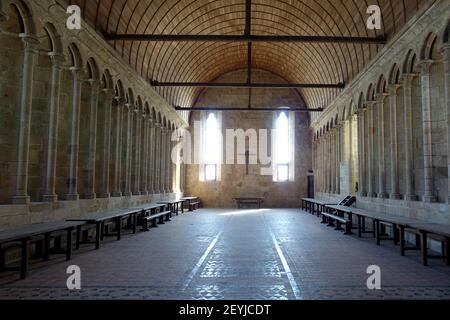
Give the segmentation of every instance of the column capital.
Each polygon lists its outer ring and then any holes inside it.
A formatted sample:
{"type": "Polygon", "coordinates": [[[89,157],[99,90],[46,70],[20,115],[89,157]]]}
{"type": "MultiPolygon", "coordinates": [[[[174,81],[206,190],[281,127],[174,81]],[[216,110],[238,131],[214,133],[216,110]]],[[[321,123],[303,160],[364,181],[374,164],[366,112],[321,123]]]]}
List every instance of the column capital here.
{"type": "Polygon", "coordinates": [[[58,67],[62,67],[60,66],[64,63],[65,59],[63,54],[56,52],[49,52],[48,55],[52,62],[53,66],[58,67]]]}
{"type": "Polygon", "coordinates": [[[387,87],[388,90],[391,94],[392,96],[392,93],[396,94],[399,89],[403,87],[403,84],[401,83],[397,83],[393,84],[389,84],[387,87]]]}
{"type": "Polygon", "coordinates": [[[434,63],[434,61],[432,60],[421,60],[418,65],[419,65],[421,71],[421,75],[425,76],[429,76],[431,73],[431,68],[434,63]]]}
{"type": "Polygon", "coordinates": [[[420,75],[417,73],[407,73],[402,75],[402,80],[404,84],[404,85],[411,86],[413,81],[420,75]]]}
{"type": "Polygon", "coordinates": [[[366,108],[368,109],[375,108],[375,107],[377,103],[377,101],[375,100],[371,100],[367,101],[367,106],[366,108]]]}
{"type": "Polygon", "coordinates": [[[379,93],[375,94],[376,102],[376,103],[379,102],[384,102],[385,100],[389,95],[389,93],[383,92],[381,93],[379,93]]]}
{"type": "Polygon", "coordinates": [[[100,87],[100,81],[96,79],[95,79],[90,78],[85,81],[88,82],[92,89],[99,89],[100,87]]]}
{"type": "Polygon", "coordinates": [[[444,61],[450,62],[450,43],[445,43],[439,50],[439,52],[443,55],[444,61]]]}
{"type": "Polygon", "coordinates": [[[22,41],[24,45],[24,49],[29,51],[35,53],[37,52],[37,48],[39,44],[40,43],[38,38],[36,36],[27,34],[25,33],[20,33],[19,36],[22,41]]]}

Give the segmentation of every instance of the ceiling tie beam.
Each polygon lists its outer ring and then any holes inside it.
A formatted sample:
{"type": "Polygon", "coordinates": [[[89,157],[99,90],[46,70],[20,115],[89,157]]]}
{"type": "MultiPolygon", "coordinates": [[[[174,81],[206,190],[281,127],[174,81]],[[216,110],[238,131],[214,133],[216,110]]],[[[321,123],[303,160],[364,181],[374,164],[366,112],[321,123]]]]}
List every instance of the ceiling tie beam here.
{"type": "Polygon", "coordinates": [[[104,33],[104,39],[111,41],[116,41],[120,40],[127,41],[164,42],[248,42],[274,42],[297,43],[341,43],[364,44],[375,44],[384,45],[387,41],[387,36],[367,37],[337,36],[321,36],[277,35],[192,35],[146,34],[124,34],[104,33]]]}
{"type": "Polygon", "coordinates": [[[345,83],[331,84],[314,84],[298,83],[290,84],[268,83],[240,83],[202,82],[166,82],[150,81],[151,86],[156,87],[186,87],[209,88],[216,88],[220,89],[233,88],[237,89],[241,88],[262,89],[298,89],[302,88],[306,89],[310,88],[311,89],[345,89],[345,83]]]}
{"type": "Polygon", "coordinates": [[[259,112],[268,112],[277,111],[300,112],[322,112],[325,110],[322,108],[311,109],[307,108],[272,108],[274,107],[268,108],[258,108],[252,107],[251,109],[247,108],[224,107],[192,107],[194,108],[176,106],[175,109],[177,111],[189,111],[193,112],[194,111],[236,111],[259,112]]]}

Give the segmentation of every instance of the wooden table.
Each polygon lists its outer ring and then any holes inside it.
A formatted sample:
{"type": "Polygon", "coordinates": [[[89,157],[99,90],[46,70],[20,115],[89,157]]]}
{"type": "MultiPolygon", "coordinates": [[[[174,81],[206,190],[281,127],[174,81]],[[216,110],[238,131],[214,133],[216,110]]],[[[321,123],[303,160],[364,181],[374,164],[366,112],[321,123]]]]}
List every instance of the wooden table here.
{"type": "MultiPolygon", "coordinates": [[[[67,232],[67,243],[65,252],[67,261],[71,260],[72,252],[72,233],[76,227],[78,234],[85,222],[79,221],[70,222],[64,221],[60,221],[56,222],[52,222],[35,224],[25,227],[19,229],[3,231],[0,232],[0,246],[7,243],[16,242],[21,242],[21,262],[19,268],[5,268],[4,265],[0,265],[1,269],[7,271],[20,271],[21,279],[26,279],[28,268],[28,257],[29,243],[33,237],[44,236],[44,244],[43,251],[44,260],[48,260],[50,253],[50,238],[52,233],[61,232],[67,232]]],[[[77,235],[77,247],[78,247],[80,239],[77,235]]]]}
{"type": "Polygon", "coordinates": [[[234,198],[234,199],[236,202],[239,209],[242,208],[242,205],[250,204],[251,205],[257,205],[258,209],[260,209],[263,202],[264,202],[264,198],[252,197],[237,197],[239,198],[234,198]]]}

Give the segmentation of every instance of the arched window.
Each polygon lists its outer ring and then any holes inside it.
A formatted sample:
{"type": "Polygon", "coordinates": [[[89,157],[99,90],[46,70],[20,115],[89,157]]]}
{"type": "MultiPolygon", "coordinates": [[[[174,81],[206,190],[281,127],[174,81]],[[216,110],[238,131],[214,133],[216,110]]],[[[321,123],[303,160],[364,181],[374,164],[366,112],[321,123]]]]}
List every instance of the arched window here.
{"type": "Polygon", "coordinates": [[[288,181],[290,176],[289,167],[291,155],[290,154],[290,138],[289,121],[288,116],[285,112],[281,112],[278,116],[276,123],[276,129],[277,129],[275,145],[276,149],[276,161],[277,181],[281,182],[288,181]]]}
{"type": "Polygon", "coordinates": [[[214,113],[210,113],[206,121],[205,136],[204,156],[203,154],[205,166],[205,181],[217,181],[217,160],[218,156],[217,143],[217,134],[218,130],[217,119],[214,113]]]}

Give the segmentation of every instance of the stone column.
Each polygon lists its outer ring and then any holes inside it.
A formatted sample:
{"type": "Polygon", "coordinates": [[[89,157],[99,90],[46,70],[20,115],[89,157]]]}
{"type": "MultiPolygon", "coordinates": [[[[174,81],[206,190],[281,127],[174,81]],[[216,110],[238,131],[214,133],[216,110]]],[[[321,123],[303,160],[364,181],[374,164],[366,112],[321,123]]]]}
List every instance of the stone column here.
{"type": "Polygon", "coordinates": [[[375,145],[374,141],[375,129],[375,119],[374,114],[375,116],[375,111],[376,101],[368,101],[368,160],[368,192],[367,197],[376,197],[375,188],[375,145]]]}
{"type": "Polygon", "coordinates": [[[42,201],[47,202],[57,202],[58,197],[55,191],[56,173],[57,148],[58,132],[58,119],[60,99],[61,76],[62,66],[64,59],[63,55],[52,52],[49,55],[52,61],[52,67],[50,83],[50,89],[48,121],[48,131],[46,157],[46,171],[43,189],[44,189],[44,194],[42,197],[42,201]]]}
{"type": "Polygon", "coordinates": [[[122,194],[127,197],[132,196],[131,186],[132,164],[132,155],[133,135],[132,137],[133,129],[133,124],[134,106],[130,104],[126,104],[126,110],[127,115],[126,128],[125,127],[127,140],[126,145],[126,150],[125,173],[125,189],[122,194]]]}
{"type": "Polygon", "coordinates": [[[69,151],[69,166],[68,189],[68,193],[64,196],[65,200],[70,200],[74,201],[79,199],[78,188],[78,168],[79,146],[80,115],[81,93],[82,75],[81,71],[75,67],[71,68],[73,76],[73,82],[71,107],[72,111],[71,116],[71,122],[70,127],[71,127],[69,151]]]}
{"type": "Polygon", "coordinates": [[[448,43],[440,50],[443,56],[444,72],[444,81],[445,101],[447,112],[447,151],[448,173],[448,202],[450,205],[450,44],[448,43]]]}
{"type": "Polygon", "coordinates": [[[388,96],[386,93],[377,94],[377,100],[378,122],[378,131],[377,129],[378,137],[378,150],[377,154],[378,166],[378,175],[379,183],[378,198],[387,198],[388,196],[386,190],[386,177],[385,154],[385,102],[388,96]]]}
{"type": "Polygon", "coordinates": [[[167,180],[166,167],[167,163],[166,154],[167,156],[166,151],[167,146],[166,144],[167,130],[164,126],[161,130],[161,147],[160,158],[161,156],[160,165],[160,187],[161,193],[167,193],[167,188],[166,184],[167,180]]]}
{"type": "Polygon", "coordinates": [[[332,164],[331,160],[332,150],[332,135],[331,131],[330,131],[327,138],[328,140],[327,154],[327,158],[328,164],[327,162],[328,172],[328,184],[327,193],[331,194],[332,192],[332,178],[333,180],[332,173],[332,164]]]}
{"type": "Polygon", "coordinates": [[[414,169],[414,157],[413,126],[413,117],[412,86],[414,80],[417,76],[417,74],[405,74],[403,79],[404,89],[404,132],[405,140],[404,144],[405,150],[405,170],[404,172],[405,176],[406,188],[405,195],[404,199],[410,201],[417,201],[418,197],[415,192],[414,169]]]}
{"type": "Polygon", "coordinates": [[[111,89],[103,89],[104,103],[104,119],[103,138],[102,163],[102,181],[101,192],[99,195],[100,198],[110,198],[110,177],[111,141],[111,136],[112,110],[115,91],[111,89]]]}
{"type": "Polygon", "coordinates": [[[364,197],[366,196],[366,172],[365,141],[365,110],[366,109],[362,108],[358,110],[358,155],[359,169],[358,167],[359,176],[358,178],[359,182],[359,190],[358,192],[359,196],[364,197]]]}
{"type": "Polygon", "coordinates": [[[156,193],[160,194],[161,192],[160,184],[161,168],[161,125],[162,124],[158,123],[155,126],[155,148],[154,163],[155,181],[154,179],[155,185],[154,189],[156,193]]]}
{"type": "Polygon", "coordinates": [[[341,125],[338,125],[336,129],[335,150],[336,148],[335,155],[336,153],[335,160],[335,168],[336,173],[335,174],[336,178],[335,187],[335,192],[336,194],[340,194],[340,167],[341,139],[341,125]]]}
{"type": "Polygon", "coordinates": [[[397,116],[397,107],[398,91],[402,86],[398,84],[393,84],[390,89],[390,131],[391,143],[390,147],[391,177],[391,191],[390,198],[396,200],[402,199],[399,190],[399,175],[398,170],[399,166],[398,159],[398,139],[397,116]]]}
{"type": "Polygon", "coordinates": [[[170,193],[174,193],[176,191],[174,178],[174,174],[176,171],[176,162],[172,161],[177,159],[172,159],[172,152],[176,146],[172,140],[172,135],[174,134],[174,130],[169,132],[168,140],[169,150],[168,149],[169,163],[169,169],[170,167],[169,175],[170,179],[169,190],[170,193]]]}
{"type": "Polygon", "coordinates": [[[331,133],[330,147],[330,151],[331,179],[331,192],[329,193],[335,194],[336,192],[336,164],[335,166],[336,160],[336,152],[335,154],[336,148],[335,150],[336,145],[335,140],[336,142],[336,128],[333,128],[333,129],[331,133]]]}
{"type": "Polygon", "coordinates": [[[172,131],[169,129],[167,132],[167,148],[166,152],[167,156],[167,163],[166,161],[167,169],[167,192],[169,193],[173,193],[173,187],[172,170],[173,164],[171,154],[172,148],[172,144],[171,139],[172,131]]]}
{"type": "Polygon", "coordinates": [[[141,154],[141,133],[142,119],[142,115],[141,110],[137,109],[135,111],[135,115],[134,115],[136,119],[135,123],[136,127],[136,138],[134,142],[135,143],[134,166],[134,178],[133,194],[136,195],[140,195],[140,176],[141,154]]]}
{"type": "Polygon", "coordinates": [[[114,189],[111,195],[113,197],[122,197],[121,186],[122,159],[122,119],[125,101],[119,97],[115,97],[117,112],[116,110],[115,128],[115,137],[116,141],[115,148],[115,152],[114,157],[115,157],[114,180],[114,189]]]}
{"type": "Polygon", "coordinates": [[[99,91],[99,81],[91,79],[87,81],[89,82],[91,91],[90,95],[89,124],[89,141],[88,164],[88,185],[86,194],[84,196],[85,199],[96,199],[95,184],[95,177],[96,173],[95,169],[97,132],[97,123],[99,91]]]}
{"type": "Polygon", "coordinates": [[[141,157],[142,164],[141,167],[141,195],[148,195],[148,158],[149,146],[148,148],[149,142],[149,120],[148,122],[149,117],[150,116],[144,113],[143,120],[142,118],[143,130],[143,135],[144,139],[143,144],[143,151],[141,157]]]}
{"type": "Polygon", "coordinates": [[[149,165],[149,193],[151,194],[155,194],[155,162],[154,160],[156,143],[155,145],[155,125],[153,119],[150,118],[150,124],[149,122],[150,127],[149,132],[150,130],[149,145],[149,162],[148,167],[149,165]]]}
{"type": "Polygon", "coordinates": [[[432,132],[431,103],[431,68],[433,64],[433,61],[422,61],[420,65],[421,69],[422,98],[423,126],[424,170],[424,180],[425,192],[423,198],[423,202],[435,202],[436,200],[434,185],[433,160],[432,132]]]}
{"type": "Polygon", "coordinates": [[[22,76],[21,83],[21,89],[19,107],[19,127],[18,134],[16,180],[16,187],[14,196],[12,200],[14,204],[27,204],[31,201],[28,195],[28,172],[29,152],[30,132],[33,84],[35,59],[37,52],[38,39],[33,36],[24,34],[20,34],[23,44],[22,76]]]}

